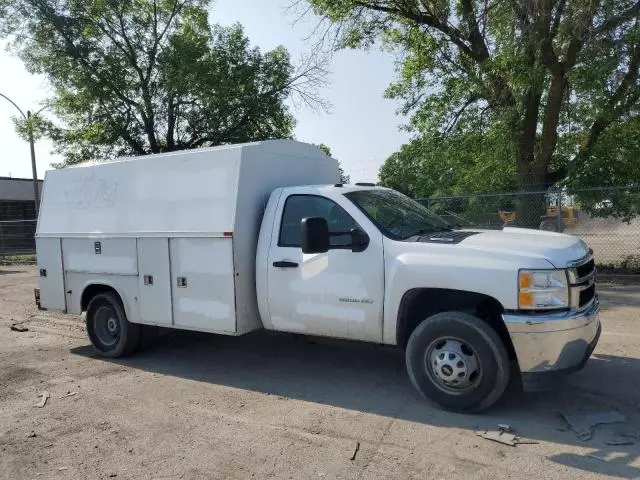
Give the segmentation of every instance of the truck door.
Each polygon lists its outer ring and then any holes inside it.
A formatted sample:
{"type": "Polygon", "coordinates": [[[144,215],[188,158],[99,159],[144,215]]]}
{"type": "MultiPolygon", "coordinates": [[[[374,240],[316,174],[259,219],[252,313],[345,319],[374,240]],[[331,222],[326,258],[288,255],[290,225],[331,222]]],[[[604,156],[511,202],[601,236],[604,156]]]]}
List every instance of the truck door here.
{"type": "Polygon", "coordinates": [[[298,195],[294,194],[281,201],[275,218],[280,219],[279,228],[274,229],[268,259],[268,296],[269,320],[264,322],[267,328],[316,335],[378,342],[382,341],[382,323],[384,279],[382,235],[375,227],[366,232],[346,210],[329,198],[315,195],[298,195]],[[303,254],[301,248],[301,220],[308,217],[322,217],[327,220],[331,236],[329,252],[321,254],[303,254]],[[354,252],[350,246],[351,240],[350,230],[357,227],[369,235],[369,244],[364,251],[354,252]]]}

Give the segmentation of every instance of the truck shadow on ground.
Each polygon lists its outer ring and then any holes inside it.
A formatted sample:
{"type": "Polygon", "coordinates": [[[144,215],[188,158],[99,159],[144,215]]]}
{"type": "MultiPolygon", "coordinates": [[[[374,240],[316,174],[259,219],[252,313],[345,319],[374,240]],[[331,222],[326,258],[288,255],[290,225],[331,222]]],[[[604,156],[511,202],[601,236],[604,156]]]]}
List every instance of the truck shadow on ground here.
{"type": "MultiPolygon", "coordinates": [[[[565,453],[547,459],[574,468],[624,478],[640,478],[640,468],[632,465],[640,458],[639,445],[623,446],[606,446],[605,441],[621,428],[630,429],[638,419],[640,391],[632,379],[640,379],[640,359],[595,354],[582,371],[575,374],[557,390],[525,395],[515,386],[498,406],[480,415],[467,415],[444,412],[431,406],[416,393],[407,377],[402,351],[385,347],[344,341],[311,338],[265,331],[259,331],[240,337],[228,337],[181,331],[170,331],[133,357],[108,361],[146,371],[328,405],[431,425],[467,429],[471,435],[475,429],[496,429],[497,423],[507,423],[513,426],[521,436],[538,441],[588,447],[596,458],[581,454],[565,453]],[[573,432],[568,430],[560,412],[592,412],[613,409],[620,410],[629,418],[627,424],[598,427],[591,441],[581,442],[573,432]]],[[[73,354],[90,357],[95,353],[89,346],[72,349],[73,354]]]]}

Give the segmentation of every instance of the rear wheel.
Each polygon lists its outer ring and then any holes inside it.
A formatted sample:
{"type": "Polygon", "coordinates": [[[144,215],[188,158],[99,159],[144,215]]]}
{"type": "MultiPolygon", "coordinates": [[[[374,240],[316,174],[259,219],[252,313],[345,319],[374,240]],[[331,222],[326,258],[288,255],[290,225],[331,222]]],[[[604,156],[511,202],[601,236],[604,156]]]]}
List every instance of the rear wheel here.
{"type": "Polygon", "coordinates": [[[89,303],[87,310],[86,321],[87,333],[93,345],[101,356],[114,358],[131,354],[138,345],[140,337],[140,325],[131,323],[127,320],[125,312],[120,300],[114,293],[102,293],[95,296],[89,303]]]}
{"type": "Polygon", "coordinates": [[[479,411],[489,408],[502,396],[509,382],[510,370],[507,352],[497,333],[483,320],[473,315],[461,312],[444,312],[432,316],[423,321],[412,333],[406,348],[406,364],[411,381],[419,392],[425,397],[443,408],[456,411],[479,411]]]}

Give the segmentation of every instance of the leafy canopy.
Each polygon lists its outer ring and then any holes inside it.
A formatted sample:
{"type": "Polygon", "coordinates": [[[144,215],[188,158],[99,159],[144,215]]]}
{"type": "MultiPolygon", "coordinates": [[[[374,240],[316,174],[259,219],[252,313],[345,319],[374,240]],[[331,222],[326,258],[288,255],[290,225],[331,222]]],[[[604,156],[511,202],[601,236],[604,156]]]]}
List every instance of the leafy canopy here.
{"type": "Polygon", "coordinates": [[[48,133],[68,165],[90,158],[106,158],[123,155],[136,155],[266,139],[291,137],[295,121],[285,102],[287,98],[321,108],[324,104],[316,89],[323,84],[325,72],[322,59],[305,58],[295,67],[283,46],[265,53],[251,46],[240,25],[225,27],[208,25],[207,0],[0,0],[0,34],[12,39],[12,45],[30,72],[44,74],[54,91],[49,105],[63,125],[48,124],[48,133]]]}
{"type": "Polygon", "coordinates": [[[336,38],[342,47],[365,48],[378,44],[397,53],[398,80],[388,87],[386,96],[402,100],[401,114],[409,116],[407,128],[415,133],[415,140],[390,157],[380,173],[383,183],[394,186],[407,185],[417,195],[501,189],[536,190],[561,182],[575,189],[611,181],[624,186],[640,182],[637,164],[638,112],[640,93],[640,1],[631,0],[307,0],[328,27],[323,38],[336,38]]]}

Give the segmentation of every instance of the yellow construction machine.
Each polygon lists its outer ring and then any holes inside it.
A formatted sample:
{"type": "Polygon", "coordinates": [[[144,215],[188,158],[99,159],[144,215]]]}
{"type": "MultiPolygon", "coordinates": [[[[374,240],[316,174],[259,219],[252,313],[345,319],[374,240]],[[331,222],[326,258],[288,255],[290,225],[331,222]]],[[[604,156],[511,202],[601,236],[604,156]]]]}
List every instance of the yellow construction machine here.
{"type": "MultiPolygon", "coordinates": [[[[548,206],[545,215],[541,216],[540,219],[539,229],[554,232],[558,231],[558,206],[548,206]]],[[[578,221],[578,210],[573,206],[561,206],[562,218],[562,229],[576,225],[578,221]]],[[[517,216],[515,211],[500,210],[498,213],[500,219],[507,225],[514,225],[517,216]]]]}

